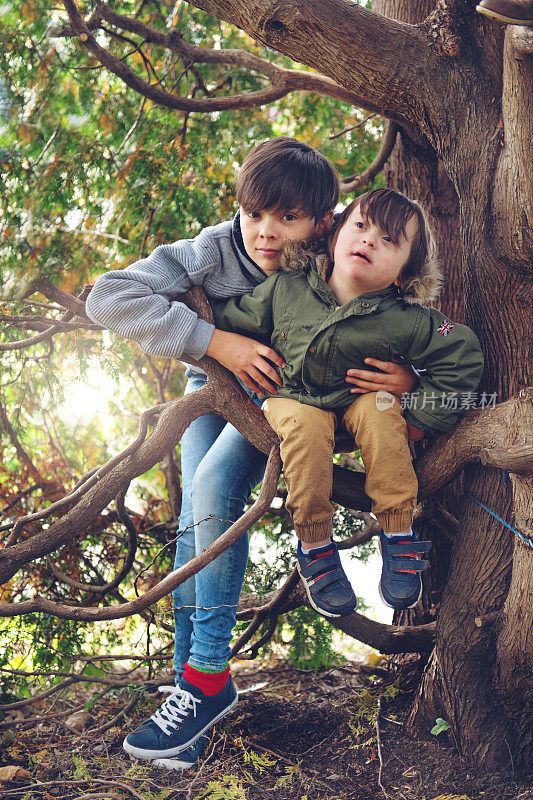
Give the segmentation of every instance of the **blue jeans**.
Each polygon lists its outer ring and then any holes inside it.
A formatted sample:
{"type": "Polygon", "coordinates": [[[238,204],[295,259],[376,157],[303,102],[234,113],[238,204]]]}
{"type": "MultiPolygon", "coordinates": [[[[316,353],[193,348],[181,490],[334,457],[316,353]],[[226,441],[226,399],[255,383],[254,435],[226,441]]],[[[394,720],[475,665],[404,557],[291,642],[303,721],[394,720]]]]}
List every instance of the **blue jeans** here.
{"type": "MultiPolygon", "coordinates": [[[[217,539],[241,516],[250,493],[263,478],[267,457],[257,449],[231,425],[216,415],[208,414],[195,419],[184,433],[181,443],[182,487],[182,506],[180,518],[180,535],[176,548],[175,569],[183,565],[217,539]]],[[[199,572],[173,591],[175,630],[174,667],[179,681],[185,662],[199,669],[222,669],[230,654],[230,643],[248,558],[248,534],[244,533],[240,539],[199,572]]],[[[187,371],[186,395],[204,386],[207,377],[187,371]]]]}

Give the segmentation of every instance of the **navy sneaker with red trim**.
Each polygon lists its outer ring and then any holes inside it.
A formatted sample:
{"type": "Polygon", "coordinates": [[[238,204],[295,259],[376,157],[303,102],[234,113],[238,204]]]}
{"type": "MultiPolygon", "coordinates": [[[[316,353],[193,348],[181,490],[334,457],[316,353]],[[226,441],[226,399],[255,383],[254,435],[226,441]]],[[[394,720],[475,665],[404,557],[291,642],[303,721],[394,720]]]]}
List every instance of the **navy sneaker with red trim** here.
{"type": "Polygon", "coordinates": [[[330,545],[311,551],[307,554],[303,553],[300,541],[297,548],[297,568],[306,591],[311,606],[320,613],[328,617],[342,617],[352,613],[357,608],[357,599],[342,566],[336,544],[332,541],[330,545]]]}
{"type": "Polygon", "coordinates": [[[428,568],[430,562],[419,559],[419,554],[428,553],[431,548],[431,541],[418,542],[416,534],[412,531],[403,535],[386,536],[382,530],[380,536],[380,548],[383,561],[379,592],[384,603],[395,610],[403,610],[413,607],[419,601],[422,591],[422,585],[421,572],[428,568]]]}

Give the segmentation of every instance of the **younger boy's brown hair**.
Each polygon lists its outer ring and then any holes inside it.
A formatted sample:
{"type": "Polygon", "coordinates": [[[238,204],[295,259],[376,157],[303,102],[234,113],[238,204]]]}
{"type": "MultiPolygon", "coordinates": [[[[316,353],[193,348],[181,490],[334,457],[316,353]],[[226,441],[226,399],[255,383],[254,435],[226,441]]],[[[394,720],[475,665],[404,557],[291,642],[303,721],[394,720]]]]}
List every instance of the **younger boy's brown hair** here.
{"type": "Polygon", "coordinates": [[[399,286],[406,299],[419,297],[421,287],[425,303],[436,296],[441,282],[441,277],[436,260],[436,239],[426,211],[419,202],[408,198],[401,193],[391,189],[370,190],[354,200],[340,213],[330,233],[328,250],[332,263],[334,250],[339,232],[354,209],[358,207],[362,217],[366,218],[376,225],[396,243],[405,232],[408,221],[413,217],[417,222],[417,231],[411,243],[410,256],[399,276],[399,286]]]}
{"type": "Polygon", "coordinates": [[[259,143],[251,150],[243,162],[236,179],[236,194],[239,205],[247,212],[255,211],[274,210],[286,211],[297,210],[314,219],[317,224],[336,206],[339,196],[339,178],[334,166],[326,157],[306,144],[290,137],[279,137],[259,143]]]}

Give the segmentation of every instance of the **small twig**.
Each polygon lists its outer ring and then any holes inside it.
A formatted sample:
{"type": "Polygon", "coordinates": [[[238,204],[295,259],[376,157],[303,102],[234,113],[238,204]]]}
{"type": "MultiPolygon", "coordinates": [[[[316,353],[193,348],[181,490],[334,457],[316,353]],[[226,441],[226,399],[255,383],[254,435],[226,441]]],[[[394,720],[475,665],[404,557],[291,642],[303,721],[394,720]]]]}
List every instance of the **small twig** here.
{"type": "Polygon", "coordinates": [[[375,723],[377,739],[377,748],[379,761],[378,784],[387,800],[389,796],[386,791],[383,785],[382,781],[383,763],[381,741],[381,736],[379,722],[380,713],[381,713],[382,698],[381,695],[378,699],[376,717],[375,723]]]}
{"type": "Polygon", "coordinates": [[[215,744],[211,741],[212,747],[210,754],[205,758],[204,758],[200,766],[196,775],[190,783],[187,795],[186,800],[191,800],[192,796],[192,791],[198,783],[205,767],[208,762],[212,759],[215,754],[216,750],[215,744]]]}
{"type": "Polygon", "coordinates": [[[140,696],[138,692],[120,711],[103,725],[93,728],[86,732],[84,732],[74,741],[78,741],[83,738],[93,738],[95,733],[102,733],[113,727],[117,721],[130,712],[138,703],[140,696]]]}
{"type": "Polygon", "coordinates": [[[328,137],[331,141],[342,136],[347,133],[357,129],[365,124],[370,120],[374,118],[379,115],[377,113],[373,113],[364,118],[354,125],[347,127],[341,131],[328,137]]]}
{"type": "Polygon", "coordinates": [[[120,796],[116,794],[102,793],[90,793],[88,794],[79,795],[73,800],[121,800],[120,796]]]}
{"type": "Polygon", "coordinates": [[[384,131],[380,149],[373,162],[361,173],[341,179],[340,184],[342,194],[353,192],[371,181],[382,169],[389,157],[395,145],[397,133],[399,128],[394,122],[387,120],[384,125],[384,131]]]}

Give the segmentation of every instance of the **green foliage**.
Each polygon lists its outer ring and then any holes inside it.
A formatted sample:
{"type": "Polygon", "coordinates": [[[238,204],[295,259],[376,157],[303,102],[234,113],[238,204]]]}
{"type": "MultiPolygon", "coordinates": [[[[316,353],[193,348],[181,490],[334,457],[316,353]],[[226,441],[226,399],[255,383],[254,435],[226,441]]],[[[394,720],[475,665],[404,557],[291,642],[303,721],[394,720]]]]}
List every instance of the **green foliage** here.
{"type": "Polygon", "coordinates": [[[398,695],[399,687],[398,680],[385,688],[381,686],[377,689],[362,689],[355,697],[355,706],[347,708],[349,718],[348,725],[356,740],[352,748],[357,749],[371,745],[376,742],[375,729],[379,706],[379,700],[392,700],[398,695]],[[369,737],[369,728],[371,732],[369,737]]]}
{"type": "Polygon", "coordinates": [[[246,792],[238,777],[233,775],[225,775],[216,780],[209,781],[206,788],[200,791],[196,796],[196,800],[246,800],[246,792]]]}
{"type": "Polygon", "coordinates": [[[333,631],[331,625],[327,620],[312,609],[307,607],[300,607],[287,614],[287,624],[292,635],[288,644],[288,656],[291,663],[297,668],[310,670],[316,672],[323,667],[328,668],[341,665],[345,661],[344,657],[335,652],[332,641],[333,631]]]}
{"type": "MultiPolygon", "coordinates": [[[[245,745],[241,737],[235,740],[241,747],[245,764],[250,766],[256,773],[261,774],[266,771],[277,763],[274,759],[270,758],[265,754],[260,754],[245,745]]],[[[252,774],[248,773],[250,782],[253,782],[252,774]]]]}

